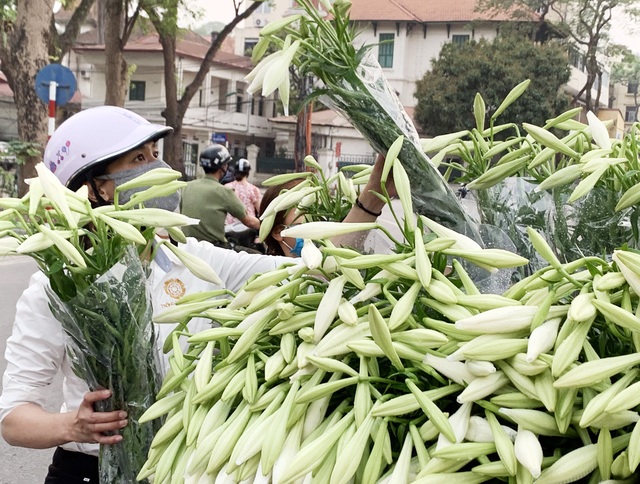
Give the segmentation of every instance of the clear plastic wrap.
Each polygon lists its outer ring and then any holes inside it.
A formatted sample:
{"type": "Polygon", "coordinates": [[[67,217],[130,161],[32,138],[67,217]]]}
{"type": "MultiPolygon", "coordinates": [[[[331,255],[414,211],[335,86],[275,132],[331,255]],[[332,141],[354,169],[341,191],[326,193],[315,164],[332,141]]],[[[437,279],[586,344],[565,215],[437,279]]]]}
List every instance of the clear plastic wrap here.
{"type": "Polygon", "coordinates": [[[528,275],[548,264],[533,249],[526,231],[528,225],[543,235],[561,262],[569,262],[585,256],[608,257],[615,249],[626,245],[634,248],[638,227],[637,220],[633,221],[631,209],[615,212],[615,207],[620,195],[602,188],[594,188],[585,196],[571,203],[567,202],[575,186],[560,187],[549,191],[536,191],[537,183],[523,177],[510,177],[487,189],[472,192],[476,202],[481,222],[495,226],[504,231],[514,243],[517,253],[530,259],[529,265],[524,268],[524,275],[528,275]]]}
{"type": "Polygon", "coordinates": [[[431,218],[448,227],[473,238],[480,243],[480,234],[477,226],[464,210],[455,194],[438,171],[431,163],[421,147],[418,135],[412,122],[386,79],[382,70],[375,58],[369,52],[361,61],[357,70],[350,75],[343,77],[341,85],[325,90],[319,98],[324,104],[345,116],[373,147],[377,152],[386,153],[391,145],[400,135],[404,135],[404,144],[398,157],[407,171],[411,182],[412,198],[416,212],[431,218]]]}
{"type": "Polygon", "coordinates": [[[52,290],[48,291],[51,310],[65,331],[67,351],[74,372],[89,385],[90,390],[109,388],[112,392],[112,398],[96,403],[96,411],[123,410],[127,412],[129,423],[122,431],[123,439],[121,443],[110,446],[100,446],[100,482],[112,484],[135,483],[137,475],[145,461],[152,438],[159,425],[152,422],[141,424],[137,420],[153,402],[160,385],[160,366],[152,317],[151,301],[147,288],[147,273],[135,250],[132,246],[120,261],[85,290],[69,301],[62,301],[52,290]]]}

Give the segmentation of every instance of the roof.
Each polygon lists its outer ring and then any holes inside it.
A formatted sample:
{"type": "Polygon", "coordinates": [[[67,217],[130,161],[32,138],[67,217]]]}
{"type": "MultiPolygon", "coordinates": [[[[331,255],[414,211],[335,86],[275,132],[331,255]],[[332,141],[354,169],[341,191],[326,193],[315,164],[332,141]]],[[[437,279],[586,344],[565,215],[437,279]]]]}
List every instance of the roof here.
{"type": "MultiPolygon", "coordinates": [[[[340,114],[330,109],[319,111],[314,111],[311,116],[311,121],[312,125],[321,126],[348,127],[352,127],[352,125],[340,114]]],[[[269,121],[276,123],[287,124],[295,124],[298,118],[294,115],[290,115],[288,116],[280,116],[269,118],[269,121]]]]}
{"type": "MultiPolygon", "coordinates": [[[[211,44],[211,40],[192,32],[188,31],[178,39],[176,47],[176,56],[188,57],[200,60],[204,59],[211,44]]],[[[162,47],[157,33],[151,33],[129,41],[124,48],[124,52],[153,52],[162,53],[162,47]]],[[[249,70],[253,67],[250,57],[241,56],[219,49],[215,54],[213,62],[217,64],[249,70]]],[[[96,33],[95,30],[86,33],[79,37],[73,49],[77,51],[94,51],[96,52],[105,50],[105,45],[96,43],[96,33]]]]}
{"type": "MultiPolygon", "coordinates": [[[[352,6],[350,12],[350,19],[356,21],[399,21],[423,23],[428,22],[442,23],[451,22],[492,21],[522,21],[523,19],[516,16],[513,11],[501,10],[494,10],[480,11],[476,10],[477,0],[352,0],[352,6]]],[[[537,19],[537,15],[533,11],[530,17],[532,21],[537,19]]]]}
{"type": "MultiPolygon", "coordinates": [[[[351,123],[343,116],[337,112],[331,109],[327,109],[319,111],[314,111],[311,116],[311,121],[312,125],[319,126],[346,127],[353,127],[351,123]]],[[[294,114],[289,116],[280,116],[269,118],[269,121],[276,123],[287,124],[294,124],[297,122],[297,118],[294,114]]],[[[414,107],[404,107],[405,111],[412,120],[415,112],[414,107]]]]}

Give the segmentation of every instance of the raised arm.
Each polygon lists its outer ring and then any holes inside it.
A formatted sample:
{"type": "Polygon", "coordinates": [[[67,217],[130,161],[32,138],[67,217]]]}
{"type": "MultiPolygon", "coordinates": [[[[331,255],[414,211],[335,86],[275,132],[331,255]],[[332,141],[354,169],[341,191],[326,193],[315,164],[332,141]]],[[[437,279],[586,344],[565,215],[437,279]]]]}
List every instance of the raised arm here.
{"type": "MultiPolygon", "coordinates": [[[[351,223],[374,222],[381,213],[385,203],[382,199],[375,195],[375,193],[382,193],[381,184],[381,177],[385,159],[383,155],[378,155],[368,182],[360,194],[356,202],[343,221],[343,223],[351,223]]],[[[367,232],[356,232],[332,239],[333,244],[347,246],[358,247],[362,246],[367,235],[367,232]]],[[[386,184],[387,193],[392,197],[396,195],[395,187],[391,173],[389,173],[386,184]]]]}

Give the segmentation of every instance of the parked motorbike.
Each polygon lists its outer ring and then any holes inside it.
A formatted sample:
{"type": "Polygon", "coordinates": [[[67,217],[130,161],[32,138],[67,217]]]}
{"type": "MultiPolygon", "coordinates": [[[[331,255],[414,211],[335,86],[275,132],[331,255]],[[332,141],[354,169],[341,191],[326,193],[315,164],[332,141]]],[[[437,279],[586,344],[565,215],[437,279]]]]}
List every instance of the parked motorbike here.
{"type": "Polygon", "coordinates": [[[225,236],[231,249],[239,252],[244,251],[248,253],[265,254],[266,252],[266,248],[264,244],[257,241],[258,231],[247,226],[237,221],[236,223],[225,226],[225,236]]]}

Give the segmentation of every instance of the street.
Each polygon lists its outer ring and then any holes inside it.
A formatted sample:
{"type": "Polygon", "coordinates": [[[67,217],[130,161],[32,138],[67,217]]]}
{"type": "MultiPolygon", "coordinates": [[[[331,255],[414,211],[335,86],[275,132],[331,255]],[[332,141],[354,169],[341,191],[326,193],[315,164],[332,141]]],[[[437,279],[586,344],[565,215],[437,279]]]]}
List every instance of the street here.
{"type": "MultiPolygon", "coordinates": [[[[6,340],[10,336],[14,319],[16,302],[22,292],[27,286],[30,276],[36,269],[36,264],[28,257],[8,257],[0,260],[0,306],[2,310],[0,317],[0,373],[4,373],[6,365],[4,357],[6,340]]],[[[53,450],[36,450],[11,447],[0,437],[0,484],[42,484],[44,480],[53,450]]],[[[61,399],[59,395],[61,382],[57,380],[50,390],[52,396],[48,402],[48,408],[53,409],[59,408],[61,399]]],[[[0,380],[0,391],[3,385],[0,380]]]]}

